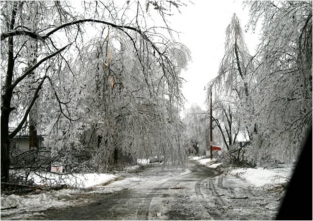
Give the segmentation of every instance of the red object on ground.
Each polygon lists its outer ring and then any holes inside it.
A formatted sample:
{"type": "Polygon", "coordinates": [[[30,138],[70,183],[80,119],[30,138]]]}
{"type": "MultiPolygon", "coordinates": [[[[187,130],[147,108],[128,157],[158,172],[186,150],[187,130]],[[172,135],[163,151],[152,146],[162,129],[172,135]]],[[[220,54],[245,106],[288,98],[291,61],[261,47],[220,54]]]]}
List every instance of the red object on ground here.
{"type": "Polygon", "coordinates": [[[221,147],[216,146],[212,146],[212,150],[220,151],[221,149],[221,147]]]}

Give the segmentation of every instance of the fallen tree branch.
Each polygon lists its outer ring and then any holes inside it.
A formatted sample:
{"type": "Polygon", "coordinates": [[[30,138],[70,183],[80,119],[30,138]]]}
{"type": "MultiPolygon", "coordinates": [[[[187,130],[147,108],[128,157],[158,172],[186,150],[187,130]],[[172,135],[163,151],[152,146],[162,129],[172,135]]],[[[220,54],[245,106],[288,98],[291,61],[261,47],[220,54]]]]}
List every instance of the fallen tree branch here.
{"type": "Polygon", "coordinates": [[[229,197],[229,199],[246,199],[250,198],[246,196],[244,197],[229,197]]]}
{"type": "Polygon", "coordinates": [[[11,186],[23,188],[31,188],[31,186],[29,185],[21,184],[13,183],[1,182],[1,185],[7,186],[11,186]]]}
{"type": "Polygon", "coordinates": [[[1,210],[6,210],[13,209],[17,208],[17,206],[11,206],[13,207],[1,208],[1,210]]]}

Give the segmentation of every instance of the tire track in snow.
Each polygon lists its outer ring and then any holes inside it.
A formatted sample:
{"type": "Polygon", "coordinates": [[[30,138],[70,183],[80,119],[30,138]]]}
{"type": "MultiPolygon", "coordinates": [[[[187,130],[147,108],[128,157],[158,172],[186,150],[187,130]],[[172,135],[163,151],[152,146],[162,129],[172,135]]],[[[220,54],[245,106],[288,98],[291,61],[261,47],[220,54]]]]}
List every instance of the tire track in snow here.
{"type": "Polygon", "coordinates": [[[191,173],[180,175],[168,180],[161,184],[157,187],[152,189],[143,202],[140,207],[137,213],[137,219],[140,220],[147,220],[149,216],[151,202],[152,202],[153,198],[157,196],[159,190],[163,190],[165,189],[170,190],[170,185],[166,189],[164,186],[174,181],[177,182],[184,182],[184,180],[179,181],[181,178],[188,175],[189,180],[190,179],[194,179],[198,180],[195,184],[194,189],[197,197],[197,201],[198,203],[202,208],[209,216],[209,217],[213,218],[211,214],[208,211],[205,204],[205,198],[201,191],[201,183],[205,180],[212,177],[212,176],[216,176],[217,172],[212,170],[213,169],[209,169],[212,173],[213,174],[207,173],[208,169],[208,168],[204,167],[200,170],[198,164],[191,173]],[[202,176],[202,178],[198,179],[202,176]]]}
{"type": "Polygon", "coordinates": [[[204,200],[206,199],[204,195],[201,191],[201,183],[205,180],[209,178],[205,178],[205,179],[200,180],[196,183],[195,188],[195,190],[197,197],[199,203],[209,216],[212,217],[211,219],[213,219],[213,218],[212,214],[208,210],[207,202],[204,200]]]}
{"type": "Polygon", "coordinates": [[[153,199],[157,194],[159,190],[164,189],[170,189],[168,188],[163,188],[164,185],[168,183],[173,181],[174,180],[190,174],[191,173],[186,173],[188,174],[183,174],[173,178],[167,180],[161,184],[157,187],[153,188],[147,196],[141,205],[137,213],[137,220],[148,220],[150,210],[150,206],[153,199]]]}
{"type": "Polygon", "coordinates": [[[261,197],[253,193],[253,190],[257,191],[257,189],[254,189],[249,186],[243,185],[239,182],[236,186],[232,180],[229,180],[230,177],[220,176],[209,180],[208,189],[204,189],[205,191],[205,195],[209,195],[213,194],[213,200],[215,203],[214,207],[209,208],[211,213],[215,219],[224,219],[228,220],[233,219],[263,219],[270,216],[268,209],[260,207],[264,201],[264,197],[261,197]]]}
{"type": "Polygon", "coordinates": [[[225,178],[222,174],[222,176],[218,176],[213,178],[208,178],[207,182],[204,183],[203,187],[203,194],[206,199],[208,199],[203,203],[204,207],[208,209],[208,211],[212,216],[215,219],[225,219],[226,212],[229,207],[230,209],[230,204],[226,198],[227,197],[233,196],[233,189],[226,186],[225,185],[225,178]]]}

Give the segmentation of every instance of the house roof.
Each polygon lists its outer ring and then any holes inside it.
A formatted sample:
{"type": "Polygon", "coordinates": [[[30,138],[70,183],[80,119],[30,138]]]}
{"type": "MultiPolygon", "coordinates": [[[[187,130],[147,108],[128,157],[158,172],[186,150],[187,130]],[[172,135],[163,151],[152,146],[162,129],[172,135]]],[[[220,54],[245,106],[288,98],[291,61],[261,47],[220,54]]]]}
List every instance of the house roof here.
{"type": "Polygon", "coordinates": [[[240,130],[236,138],[236,142],[248,142],[250,141],[248,133],[246,130],[242,130],[241,132],[240,130]]]}

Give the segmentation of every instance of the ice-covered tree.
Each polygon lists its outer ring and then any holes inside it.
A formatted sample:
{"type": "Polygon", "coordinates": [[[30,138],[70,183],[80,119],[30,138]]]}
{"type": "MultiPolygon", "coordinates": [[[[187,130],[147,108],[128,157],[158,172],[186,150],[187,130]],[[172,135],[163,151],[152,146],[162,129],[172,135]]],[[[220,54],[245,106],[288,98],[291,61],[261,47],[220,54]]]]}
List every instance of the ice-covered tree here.
{"type": "Polygon", "coordinates": [[[209,116],[207,112],[201,109],[201,107],[197,105],[192,105],[187,111],[186,115],[183,120],[183,121],[185,125],[185,148],[187,153],[192,154],[201,155],[205,154],[207,149],[209,146],[209,116]]]}
{"type": "Polygon", "coordinates": [[[255,83],[253,87],[252,96],[255,103],[255,121],[258,126],[257,130],[258,134],[250,153],[251,160],[258,162],[267,161],[274,159],[282,161],[292,161],[296,159],[302,141],[305,136],[307,128],[311,125],[312,113],[312,74],[311,70],[312,66],[312,2],[308,1],[260,1],[247,3],[250,9],[250,23],[254,29],[257,24],[261,25],[261,42],[258,49],[258,59],[260,63],[254,74],[255,78],[255,83]]]}
{"type": "MultiPolygon", "coordinates": [[[[175,55],[178,60],[174,61],[170,50],[174,41],[174,32],[167,25],[167,8],[178,8],[183,4],[179,2],[163,1],[146,2],[145,7],[138,1],[128,1],[124,4],[118,5],[111,1],[82,2],[82,7],[77,10],[66,2],[62,1],[45,2],[47,1],[31,2],[13,1],[15,2],[1,2],[1,37],[2,69],[1,76],[2,80],[1,127],[1,179],[7,181],[9,177],[9,164],[10,140],[24,127],[30,113],[39,97],[42,103],[39,113],[41,122],[47,124],[68,140],[72,140],[74,145],[77,140],[76,133],[81,133],[81,125],[77,123],[85,113],[82,108],[84,100],[77,95],[88,85],[81,85],[78,81],[82,79],[88,79],[88,73],[92,70],[106,71],[106,75],[96,76],[105,80],[108,75],[111,86],[105,93],[112,93],[105,104],[109,106],[117,96],[120,103],[123,99],[123,93],[113,91],[126,86],[117,83],[122,72],[113,68],[112,59],[117,50],[122,50],[125,41],[132,52],[126,56],[135,56],[127,61],[136,60],[134,69],[140,70],[144,77],[145,87],[139,90],[148,91],[151,101],[158,93],[153,92],[160,90],[167,92],[172,104],[178,104],[180,99],[180,84],[179,71],[175,70],[182,58],[175,55]],[[118,39],[122,39],[123,44],[119,49],[117,46],[118,42],[109,42],[116,47],[105,50],[106,57],[99,57],[100,62],[95,62],[93,68],[88,70],[82,77],[81,72],[75,71],[77,56],[91,51],[85,51],[85,45],[95,36],[104,37],[97,34],[107,30],[110,29],[118,39]],[[160,15],[165,24],[164,32],[158,32],[149,15],[156,12],[160,15]],[[151,67],[157,65],[159,70],[154,76],[151,67]],[[9,131],[10,123],[16,126],[13,131],[9,131]],[[31,55],[35,55],[33,62],[29,62],[31,55]],[[145,61],[154,57],[154,63],[145,61]],[[32,49],[28,46],[31,42],[35,45],[32,49]]],[[[124,68],[116,64],[114,68],[124,68]]],[[[94,41],[98,44],[106,41],[94,41]]],[[[97,45],[98,51],[102,48],[97,45]]],[[[123,115],[127,112],[119,112],[123,115]]]]}
{"type": "Polygon", "coordinates": [[[218,76],[209,83],[207,93],[208,101],[210,101],[211,92],[213,92],[213,116],[215,128],[219,131],[219,136],[221,136],[225,147],[234,160],[241,160],[242,148],[235,142],[237,135],[240,131],[248,130],[251,140],[253,136],[254,123],[252,120],[254,112],[254,103],[251,97],[251,90],[253,79],[252,75],[256,64],[255,56],[251,56],[245,42],[243,32],[238,17],[234,14],[229,25],[226,27],[225,49],[225,53],[220,65],[218,76]]]}

